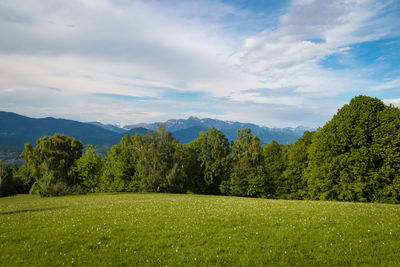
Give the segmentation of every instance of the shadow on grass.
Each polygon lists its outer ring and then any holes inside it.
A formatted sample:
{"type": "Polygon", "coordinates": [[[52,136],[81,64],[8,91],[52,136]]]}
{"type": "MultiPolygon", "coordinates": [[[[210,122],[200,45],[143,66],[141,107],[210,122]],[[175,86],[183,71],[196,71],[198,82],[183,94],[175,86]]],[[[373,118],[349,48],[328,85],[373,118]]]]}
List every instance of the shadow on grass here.
{"type": "Polygon", "coordinates": [[[59,209],[63,209],[67,208],[67,206],[64,206],[60,207],[46,208],[36,209],[32,209],[20,210],[14,211],[0,212],[0,216],[3,215],[7,215],[23,213],[37,212],[44,211],[55,210],[59,209]]]}

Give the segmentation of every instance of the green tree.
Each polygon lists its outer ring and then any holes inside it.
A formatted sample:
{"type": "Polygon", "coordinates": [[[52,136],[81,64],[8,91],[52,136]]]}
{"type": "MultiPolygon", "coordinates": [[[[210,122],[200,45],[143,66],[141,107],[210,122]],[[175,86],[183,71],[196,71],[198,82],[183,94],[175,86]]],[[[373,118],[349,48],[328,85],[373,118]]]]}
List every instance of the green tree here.
{"type": "Polygon", "coordinates": [[[97,186],[99,185],[102,167],[103,167],[103,157],[99,154],[96,153],[95,147],[89,145],[86,149],[86,151],[82,157],[77,160],[76,165],[77,173],[82,185],[94,191],[97,186]]]}
{"type": "Polygon", "coordinates": [[[137,166],[137,176],[141,183],[142,190],[150,192],[186,192],[187,188],[186,174],[184,165],[187,157],[185,148],[180,144],[178,140],[172,137],[172,133],[166,130],[164,125],[160,123],[159,127],[153,134],[149,133],[143,137],[143,144],[140,150],[140,155],[137,166]]]}
{"type": "Polygon", "coordinates": [[[79,180],[74,170],[76,160],[80,158],[82,154],[82,143],[74,138],[65,136],[65,135],[56,134],[53,136],[47,136],[38,139],[35,147],[28,143],[25,145],[25,149],[21,156],[26,162],[30,173],[36,181],[32,188],[34,192],[36,192],[43,196],[47,196],[63,194],[70,190],[74,186],[79,185],[79,180]]]}
{"type": "Polygon", "coordinates": [[[285,185],[284,189],[279,192],[280,193],[279,197],[287,199],[302,199],[305,197],[307,190],[307,182],[304,177],[304,173],[307,168],[308,164],[308,151],[312,141],[313,132],[306,131],[301,138],[298,139],[295,144],[287,146],[286,168],[282,174],[281,178],[285,185]]]}
{"type": "Polygon", "coordinates": [[[283,145],[278,144],[276,141],[272,141],[272,142],[265,145],[263,150],[264,156],[264,162],[265,166],[264,166],[266,174],[271,183],[271,193],[270,197],[274,197],[281,198],[286,194],[289,189],[287,183],[282,177],[283,172],[285,171],[287,159],[286,158],[286,150],[287,148],[283,145]]]}
{"type": "MultiPolygon", "coordinates": [[[[261,148],[259,137],[251,135],[251,129],[244,129],[238,131],[237,137],[233,144],[232,149],[233,156],[231,177],[229,187],[229,194],[242,196],[265,197],[271,195],[271,187],[264,170],[264,160],[262,146],[261,148]]],[[[223,185],[225,189],[228,186],[223,185]]]]}
{"type": "Polygon", "coordinates": [[[189,164],[188,172],[195,192],[199,193],[214,194],[220,194],[220,184],[229,179],[230,169],[230,160],[231,162],[230,153],[229,142],[222,132],[214,128],[210,128],[206,133],[201,132],[199,137],[191,142],[188,146],[191,161],[189,164]]]}
{"type": "Polygon", "coordinates": [[[400,203],[400,110],[393,106],[387,106],[380,114],[380,126],[375,129],[373,135],[374,144],[372,145],[372,149],[375,153],[380,167],[378,172],[374,173],[373,181],[375,181],[372,187],[375,193],[372,199],[379,201],[393,203],[400,203]]]}
{"type": "Polygon", "coordinates": [[[399,152],[398,148],[400,123],[399,121],[400,113],[399,109],[387,106],[378,99],[365,96],[359,96],[352,99],[349,104],[342,107],[334,117],[322,128],[315,133],[310,147],[309,162],[306,173],[308,189],[308,196],[313,199],[335,199],[349,201],[383,201],[400,202],[396,180],[399,175],[398,158],[399,152]]]}
{"type": "Polygon", "coordinates": [[[125,135],[121,140],[119,144],[112,147],[105,160],[101,178],[99,182],[99,190],[105,192],[119,192],[128,191],[132,192],[140,190],[140,182],[137,177],[137,165],[139,160],[142,156],[143,137],[137,134],[134,136],[125,135]]]}

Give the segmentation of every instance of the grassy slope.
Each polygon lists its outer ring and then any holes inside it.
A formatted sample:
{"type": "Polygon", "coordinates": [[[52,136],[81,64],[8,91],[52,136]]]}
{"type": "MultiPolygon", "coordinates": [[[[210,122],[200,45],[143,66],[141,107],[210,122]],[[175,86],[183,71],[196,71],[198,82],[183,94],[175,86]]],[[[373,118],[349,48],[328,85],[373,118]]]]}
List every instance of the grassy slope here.
{"type": "Polygon", "coordinates": [[[103,194],[96,195],[44,198],[32,196],[19,196],[0,199],[0,265],[93,265],[156,265],[160,266],[191,265],[309,265],[313,264],[322,265],[395,265],[400,263],[400,205],[363,204],[330,202],[288,201],[212,196],[160,194],[103,194]]]}

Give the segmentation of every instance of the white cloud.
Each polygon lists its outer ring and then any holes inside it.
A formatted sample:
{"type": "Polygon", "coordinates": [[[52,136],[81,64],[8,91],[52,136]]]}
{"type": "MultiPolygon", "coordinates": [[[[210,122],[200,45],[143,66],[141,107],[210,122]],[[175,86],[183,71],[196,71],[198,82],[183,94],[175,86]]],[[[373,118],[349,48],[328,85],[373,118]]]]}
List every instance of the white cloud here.
{"type": "Polygon", "coordinates": [[[68,94],[109,93],[140,97],[145,96],[157,97],[157,93],[145,88],[149,87],[163,87],[174,88],[174,85],[155,80],[146,80],[146,69],[141,69],[141,66],[122,62],[113,62],[92,58],[79,57],[72,55],[58,55],[60,56],[8,54],[0,56],[0,70],[2,74],[0,80],[2,86],[22,89],[30,89],[33,91],[39,88],[45,89],[52,88],[56,88],[68,94]],[[132,75],[132,71],[140,76],[144,78],[137,78],[132,75]]]}
{"type": "Polygon", "coordinates": [[[400,98],[394,98],[392,99],[383,99],[383,102],[386,104],[391,104],[397,106],[399,106],[400,108],[400,98]]]}
{"type": "MultiPolygon", "coordinates": [[[[22,4],[18,1],[6,1],[0,8],[7,8],[6,13],[11,15],[0,17],[0,33],[3,37],[0,43],[0,103],[3,108],[22,110],[27,114],[68,116],[84,120],[123,121],[130,123],[142,121],[167,119],[174,115],[178,116],[189,105],[161,99],[134,106],[122,105],[116,99],[105,104],[87,96],[93,94],[114,94],[138,97],[161,98],[168,88],[182,92],[201,92],[213,99],[225,99],[217,103],[226,113],[213,115],[236,120],[266,122],[281,120],[292,123],[300,112],[308,118],[300,121],[304,124],[337,108],[337,101],[321,107],[326,98],[336,97],[347,92],[357,92],[363,88],[372,88],[370,80],[357,75],[358,70],[337,70],[325,69],[319,65],[320,60],[331,55],[344,53],[352,45],[359,42],[370,41],[394,34],[397,23],[387,23],[392,20],[381,18],[387,4],[366,0],[314,1],[293,1],[274,29],[269,26],[259,33],[249,36],[235,28],[254,14],[249,10],[243,10],[232,5],[215,1],[150,1],[100,0],[43,1],[27,0],[22,4]],[[177,110],[167,109],[169,105],[177,110]]],[[[380,85],[375,85],[374,90],[390,86],[396,82],[390,81],[380,85]]],[[[195,108],[206,109],[210,102],[204,103],[200,99],[195,108]]]]}
{"type": "Polygon", "coordinates": [[[322,68],[319,64],[320,60],[334,54],[342,54],[349,50],[349,46],[362,42],[376,40],[384,36],[388,38],[397,24],[388,25],[382,17],[388,4],[367,0],[344,0],[342,1],[294,1],[286,14],[281,17],[281,24],[275,29],[267,29],[259,34],[247,38],[243,41],[242,49],[235,54],[236,60],[243,71],[251,73],[259,77],[263,82],[263,87],[268,88],[275,93],[283,88],[292,88],[292,90],[285,90],[281,97],[269,97],[239,92],[235,100],[253,101],[257,103],[276,103],[301,106],[308,105],[310,102],[329,97],[336,97],[342,94],[352,92],[356,94],[371,86],[373,82],[367,78],[360,77],[360,69],[335,70],[322,68]]]}
{"type": "Polygon", "coordinates": [[[383,91],[383,90],[399,88],[400,91],[400,77],[398,77],[396,78],[388,81],[374,86],[370,86],[372,87],[368,88],[368,91],[383,91]]]}

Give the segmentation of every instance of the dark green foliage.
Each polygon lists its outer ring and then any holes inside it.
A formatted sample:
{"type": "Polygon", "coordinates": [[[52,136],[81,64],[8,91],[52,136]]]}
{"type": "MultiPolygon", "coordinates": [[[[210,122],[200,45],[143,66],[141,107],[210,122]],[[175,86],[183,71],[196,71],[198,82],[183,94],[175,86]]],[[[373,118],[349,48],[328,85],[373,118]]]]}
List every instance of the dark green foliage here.
{"type": "Polygon", "coordinates": [[[56,134],[53,136],[48,136],[37,139],[37,144],[34,148],[28,142],[25,146],[25,149],[21,156],[26,162],[27,173],[36,180],[36,181],[31,190],[32,193],[38,193],[43,196],[60,195],[71,192],[72,188],[76,188],[79,184],[79,180],[75,172],[75,168],[74,168],[76,160],[80,158],[82,154],[82,143],[74,138],[65,136],[65,135],[56,134]]]}
{"type": "Polygon", "coordinates": [[[287,194],[289,190],[287,182],[282,178],[282,175],[285,170],[287,161],[286,156],[286,146],[280,145],[275,141],[273,141],[270,143],[265,145],[263,151],[264,154],[265,170],[267,176],[271,182],[271,188],[274,197],[282,198],[287,194]]]}
{"type": "Polygon", "coordinates": [[[23,172],[23,168],[18,168],[18,166],[14,164],[12,166],[0,160],[0,196],[7,196],[11,195],[24,193],[28,193],[33,183],[29,183],[29,181],[24,180],[24,178],[21,174],[21,169],[23,172]]]}
{"type": "Polygon", "coordinates": [[[306,131],[301,138],[298,139],[294,145],[288,145],[287,150],[287,154],[285,160],[286,164],[286,168],[282,174],[281,178],[285,185],[284,190],[278,191],[276,196],[277,198],[296,199],[303,199],[306,195],[307,185],[306,181],[304,177],[304,172],[308,165],[308,150],[312,142],[313,132],[306,131]]]}
{"type": "Polygon", "coordinates": [[[191,186],[193,192],[209,194],[219,194],[220,190],[219,188],[221,183],[229,179],[230,163],[231,159],[230,154],[229,142],[228,141],[222,132],[214,128],[210,128],[207,132],[201,132],[199,137],[193,141],[188,145],[188,149],[190,157],[188,161],[188,165],[187,172],[192,181],[191,186]]]}
{"type": "Polygon", "coordinates": [[[232,165],[231,178],[228,184],[223,184],[220,190],[227,191],[228,194],[241,196],[264,197],[271,195],[271,187],[264,170],[264,162],[263,151],[257,136],[252,136],[250,128],[238,131],[237,139],[236,139],[232,146],[232,154],[233,152],[232,165]]]}
{"type": "Polygon", "coordinates": [[[306,131],[301,138],[298,139],[295,144],[285,145],[280,145],[274,141],[264,146],[264,150],[265,170],[268,177],[271,182],[272,190],[272,197],[282,199],[303,199],[306,194],[307,186],[304,176],[304,171],[308,165],[308,149],[312,141],[313,132],[306,131]]]}
{"type": "Polygon", "coordinates": [[[376,140],[372,147],[378,160],[380,167],[374,178],[375,182],[374,187],[377,192],[375,198],[380,201],[392,203],[400,203],[400,109],[390,106],[384,109],[380,114],[380,126],[376,128],[373,134],[373,139],[376,140]]]}
{"type": "Polygon", "coordinates": [[[311,199],[324,199],[331,200],[335,199],[349,201],[376,201],[399,202],[400,198],[398,187],[399,172],[400,110],[396,108],[386,106],[379,99],[363,96],[358,96],[351,100],[350,104],[346,105],[322,128],[317,131],[313,139],[309,155],[310,159],[306,174],[308,182],[308,194],[311,199]]]}
{"type": "Polygon", "coordinates": [[[99,154],[95,153],[95,148],[92,146],[88,146],[83,156],[77,160],[76,164],[76,168],[78,176],[82,185],[88,188],[92,189],[92,192],[99,184],[100,177],[103,164],[103,157],[99,154]]]}
{"type": "Polygon", "coordinates": [[[13,165],[13,174],[14,184],[16,191],[16,193],[21,194],[28,194],[32,186],[35,182],[35,180],[32,176],[30,172],[30,168],[29,168],[28,164],[23,164],[22,166],[18,167],[15,165],[13,165]]]}
{"type": "Polygon", "coordinates": [[[2,161],[0,161],[0,196],[6,196],[16,194],[16,190],[14,187],[12,172],[12,170],[10,166],[2,161]]]}

